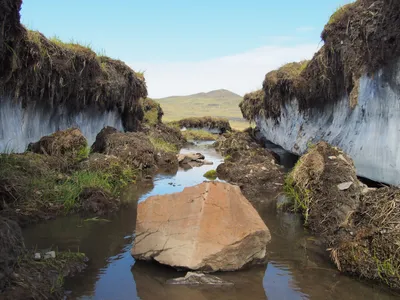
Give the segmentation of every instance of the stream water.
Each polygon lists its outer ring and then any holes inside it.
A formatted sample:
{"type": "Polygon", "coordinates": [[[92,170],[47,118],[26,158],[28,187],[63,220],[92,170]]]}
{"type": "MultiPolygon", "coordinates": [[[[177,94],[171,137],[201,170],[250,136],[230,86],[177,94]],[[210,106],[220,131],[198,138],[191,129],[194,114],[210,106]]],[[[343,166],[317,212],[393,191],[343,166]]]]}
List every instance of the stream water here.
{"type": "Polygon", "coordinates": [[[278,195],[266,195],[265,202],[256,207],[272,234],[272,240],[268,247],[270,263],[241,271],[215,274],[236,284],[232,287],[226,288],[194,287],[170,285],[165,284],[167,279],[181,277],[186,274],[154,263],[136,262],[130,255],[132,236],[135,227],[137,202],[145,200],[150,195],[164,194],[182,191],[184,187],[195,185],[204,181],[203,174],[207,171],[215,168],[223,161],[221,156],[207,146],[206,142],[182,150],[182,152],[194,151],[203,153],[214,165],[185,170],[181,169],[175,174],[160,174],[155,177],[154,182],[131,186],[125,192],[123,196],[124,207],[116,214],[109,217],[109,221],[85,221],[77,215],[58,219],[27,228],[24,232],[25,242],[28,247],[46,248],[57,248],[61,251],[71,250],[84,252],[90,259],[87,270],[66,282],[67,299],[114,299],[118,300],[131,299],[188,299],[192,300],[203,299],[387,299],[398,299],[399,295],[392,294],[384,288],[340,274],[328,260],[326,251],[321,250],[312,236],[304,229],[298,216],[277,212],[274,206],[265,204],[273,202],[270,198],[278,195]]]}

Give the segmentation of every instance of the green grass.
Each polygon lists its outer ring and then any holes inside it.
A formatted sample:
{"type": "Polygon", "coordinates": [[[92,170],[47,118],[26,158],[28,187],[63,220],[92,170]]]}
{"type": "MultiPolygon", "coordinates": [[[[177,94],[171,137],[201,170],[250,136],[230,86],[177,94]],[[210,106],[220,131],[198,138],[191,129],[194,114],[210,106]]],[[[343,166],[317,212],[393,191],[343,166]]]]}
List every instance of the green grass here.
{"type": "Polygon", "coordinates": [[[188,140],[193,140],[208,141],[212,141],[217,139],[218,135],[213,134],[205,130],[195,130],[189,129],[185,131],[182,131],[183,136],[188,140]]]}
{"type": "Polygon", "coordinates": [[[202,176],[210,180],[216,180],[217,178],[217,174],[216,170],[212,170],[208,171],[202,176]]]}
{"type": "Polygon", "coordinates": [[[227,154],[224,158],[224,161],[228,161],[232,159],[232,156],[228,154],[228,156],[227,154]]]}
{"type": "Polygon", "coordinates": [[[159,99],[156,99],[161,105],[164,112],[163,121],[166,122],[176,121],[187,118],[208,116],[215,117],[221,117],[229,119],[232,128],[239,130],[243,130],[248,127],[248,122],[243,119],[241,112],[238,106],[242,99],[242,97],[228,91],[222,90],[204,93],[186,96],[176,96],[159,99]]]}
{"type": "Polygon", "coordinates": [[[48,39],[55,44],[59,46],[59,47],[66,48],[75,52],[83,51],[88,53],[89,52],[96,54],[96,53],[93,49],[90,43],[85,43],[76,41],[73,39],[71,39],[69,43],[62,41],[58,36],[54,36],[48,39]]]}
{"type": "Polygon", "coordinates": [[[157,150],[167,152],[177,153],[178,151],[177,147],[173,144],[169,143],[164,140],[160,138],[158,138],[150,137],[150,140],[153,145],[157,150]]]}
{"type": "Polygon", "coordinates": [[[67,212],[79,206],[79,196],[82,191],[86,188],[100,188],[108,192],[112,193],[116,193],[115,187],[109,179],[109,175],[104,173],[98,172],[83,171],[79,171],[72,174],[66,181],[61,184],[56,186],[58,199],[57,200],[64,204],[64,208],[67,212]]]}
{"type": "Polygon", "coordinates": [[[156,126],[159,122],[158,116],[159,118],[160,105],[159,103],[149,98],[145,98],[147,99],[141,99],[141,104],[143,108],[144,114],[144,122],[151,126],[156,126]]]}
{"type": "Polygon", "coordinates": [[[389,278],[395,278],[400,281],[400,270],[399,272],[400,263],[393,257],[387,259],[383,261],[382,261],[375,256],[373,258],[376,264],[379,278],[388,285],[390,286],[391,284],[388,279],[389,278]]]}
{"type": "Polygon", "coordinates": [[[77,152],[76,156],[76,160],[79,162],[88,158],[91,150],[89,146],[85,146],[87,147],[83,147],[77,152]]]}
{"type": "Polygon", "coordinates": [[[336,10],[331,16],[328,22],[328,25],[335,23],[341,20],[343,17],[345,13],[354,3],[351,3],[347,4],[337,8],[336,10]]]}
{"type": "Polygon", "coordinates": [[[291,202],[291,206],[294,212],[302,212],[304,219],[304,224],[306,225],[308,221],[309,212],[310,206],[310,190],[302,190],[296,185],[292,176],[288,174],[285,179],[284,186],[284,192],[291,202]]]}
{"type": "Polygon", "coordinates": [[[22,155],[10,154],[11,155],[4,154],[0,155],[0,182],[4,182],[5,186],[10,186],[10,192],[4,195],[10,195],[14,202],[18,202],[18,207],[23,208],[30,212],[44,209],[44,207],[56,207],[61,205],[67,213],[80,208],[79,197],[80,193],[86,188],[99,188],[109,193],[114,196],[118,196],[121,189],[136,178],[135,172],[130,168],[121,165],[116,166],[112,165],[103,170],[82,170],[76,171],[69,175],[62,174],[54,170],[46,164],[46,157],[38,154],[31,153],[27,153],[22,155]]]}
{"type": "Polygon", "coordinates": [[[37,45],[39,49],[40,53],[42,57],[43,58],[48,56],[48,52],[46,48],[46,47],[43,46],[42,41],[41,33],[39,31],[27,30],[27,34],[28,40],[37,45]]]}

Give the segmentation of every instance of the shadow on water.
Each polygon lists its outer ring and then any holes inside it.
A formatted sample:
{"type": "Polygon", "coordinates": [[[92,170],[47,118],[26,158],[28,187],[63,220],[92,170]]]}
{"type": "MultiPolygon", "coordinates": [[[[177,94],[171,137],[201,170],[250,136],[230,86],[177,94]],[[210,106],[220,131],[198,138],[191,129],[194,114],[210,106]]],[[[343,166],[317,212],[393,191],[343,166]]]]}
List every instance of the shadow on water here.
{"type": "MultiPolygon", "coordinates": [[[[268,248],[270,261],[267,265],[256,266],[249,269],[236,272],[217,273],[221,278],[235,283],[234,287],[224,288],[194,287],[167,285],[165,280],[184,276],[185,273],[175,271],[174,269],[151,263],[137,262],[130,256],[130,251],[136,219],[137,203],[152,195],[180,192],[185,187],[195,185],[204,181],[203,175],[207,170],[215,169],[222,159],[214,150],[199,144],[182,150],[182,152],[195,151],[203,153],[207,160],[213,161],[214,165],[185,170],[180,169],[176,174],[159,174],[154,179],[154,183],[149,182],[129,187],[123,195],[124,207],[116,214],[108,217],[109,222],[86,222],[77,216],[66,217],[28,228],[23,232],[28,247],[48,248],[54,246],[61,250],[82,251],[90,258],[87,270],[77,276],[66,281],[65,286],[69,292],[67,299],[188,299],[192,300],[203,299],[367,299],[398,299],[382,288],[375,287],[338,273],[327,258],[327,253],[303,227],[300,218],[295,215],[276,212],[275,208],[261,203],[254,205],[271,231],[272,240],[268,248]]],[[[278,195],[264,195],[270,200],[278,195]]]]}

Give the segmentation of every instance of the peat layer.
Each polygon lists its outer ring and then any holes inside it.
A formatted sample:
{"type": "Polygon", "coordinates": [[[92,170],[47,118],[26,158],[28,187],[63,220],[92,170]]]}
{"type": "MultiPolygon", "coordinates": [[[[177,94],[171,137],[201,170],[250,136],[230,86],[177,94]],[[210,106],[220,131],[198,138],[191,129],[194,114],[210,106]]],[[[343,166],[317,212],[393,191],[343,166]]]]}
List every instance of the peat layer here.
{"type": "Polygon", "coordinates": [[[9,97],[21,103],[24,109],[30,101],[51,109],[60,106],[66,107],[69,113],[79,112],[88,107],[101,112],[113,110],[117,110],[121,116],[124,128],[129,131],[133,131],[137,129],[143,117],[142,109],[139,103],[139,99],[148,95],[143,75],[134,71],[121,61],[98,55],[89,48],[83,46],[73,42],[65,43],[56,38],[48,39],[39,32],[28,30],[20,23],[20,16],[21,0],[1,0],[0,5],[0,23],[3,24],[0,33],[0,96],[9,97]]]}
{"type": "Polygon", "coordinates": [[[311,60],[288,64],[267,74],[263,83],[263,96],[259,92],[245,96],[241,106],[244,117],[252,121],[260,112],[269,118],[275,118],[279,122],[281,106],[294,98],[298,99],[300,111],[305,111],[311,108],[324,108],[326,104],[339,101],[348,95],[351,108],[357,104],[360,77],[365,74],[371,77],[381,68],[390,64],[400,56],[400,19],[398,15],[400,8],[400,2],[389,0],[359,0],[340,8],[332,15],[321,35],[324,44],[311,60]]]}

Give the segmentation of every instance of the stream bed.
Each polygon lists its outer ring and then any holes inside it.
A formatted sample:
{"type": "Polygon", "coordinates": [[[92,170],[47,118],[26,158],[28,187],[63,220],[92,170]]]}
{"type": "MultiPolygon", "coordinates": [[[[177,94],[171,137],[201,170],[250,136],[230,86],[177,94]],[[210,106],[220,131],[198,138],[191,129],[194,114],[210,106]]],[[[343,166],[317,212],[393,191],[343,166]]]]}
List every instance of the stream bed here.
{"type": "Polygon", "coordinates": [[[227,300],[232,299],[398,299],[399,295],[392,294],[385,288],[341,274],[335,268],[328,259],[328,254],[303,227],[299,216],[276,211],[275,205],[268,205],[279,195],[265,195],[265,202],[255,205],[259,213],[271,231],[272,240],[268,247],[269,257],[269,264],[256,266],[242,271],[214,274],[224,279],[234,282],[234,286],[219,288],[166,285],[168,279],[185,276],[185,272],[178,272],[171,268],[152,263],[136,262],[130,254],[133,233],[135,228],[137,203],[152,195],[167,194],[181,191],[186,187],[198,184],[206,180],[202,175],[207,171],[213,169],[223,162],[223,158],[213,149],[209,147],[210,143],[200,143],[181,150],[181,152],[200,152],[205,155],[206,160],[212,161],[215,165],[207,165],[187,170],[180,169],[176,174],[159,174],[155,176],[154,181],[131,186],[124,193],[122,198],[124,205],[120,211],[105,220],[84,220],[78,216],[70,216],[29,227],[23,231],[26,247],[49,248],[84,252],[89,257],[88,268],[80,274],[66,281],[67,299],[114,299],[118,300],[131,299],[188,299],[192,300],[209,299],[227,300]]]}

